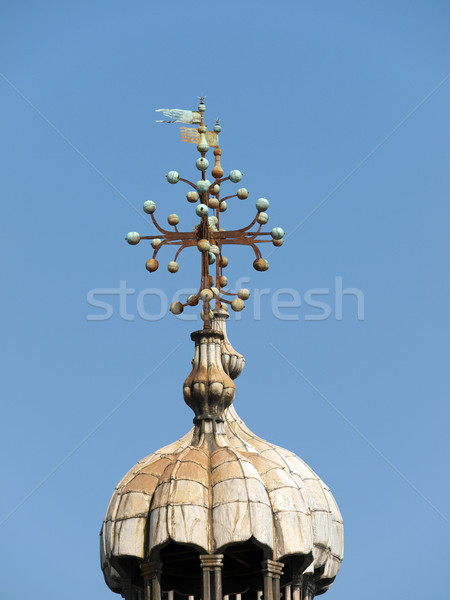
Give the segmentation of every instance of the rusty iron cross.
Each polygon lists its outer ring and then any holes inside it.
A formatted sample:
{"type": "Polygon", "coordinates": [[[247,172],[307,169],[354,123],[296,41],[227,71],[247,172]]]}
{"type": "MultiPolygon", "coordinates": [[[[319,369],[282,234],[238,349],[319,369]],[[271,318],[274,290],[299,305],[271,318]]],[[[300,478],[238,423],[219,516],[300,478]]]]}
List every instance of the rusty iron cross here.
{"type": "MultiPolygon", "coordinates": [[[[198,112],[201,116],[197,139],[197,148],[200,153],[196,166],[202,177],[196,184],[179,176],[176,171],[170,171],[166,176],[169,183],[174,184],[183,181],[194,189],[187,194],[187,201],[197,204],[196,213],[200,220],[192,231],[178,231],[179,217],[175,214],[169,215],[167,220],[173,231],[165,230],[155,219],[156,204],[148,199],[144,204],[143,209],[151,218],[159,234],[146,236],[141,236],[136,232],[127,233],[126,241],[133,246],[143,240],[150,240],[154,250],[153,255],[146,263],[147,270],[154,273],[159,267],[157,256],[162,246],[176,246],[177,250],[173,261],[168,263],[168,270],[173,273],[178,272],[177,257],[186,247],[197,247],[201,254],[201,278],[198,292],[187,297],[186,303],[173,302],[170,309],[173,314],[181,314],[186,306],[195,306],[202,302],[201,316],[206,330],[210,328],[214,313],[210,308],[213,301],[215,308],[231,306],[233,311],[241,311],[244,307],[244,301],[250,297],[250,291],[244,288],[232,293],[224,290],[228,282],[222,271],[228,264],[228,259],[221,253],[225,245],[244,245],[251,246],[255,254],[253,266],[257,271],[266,271],[270,266],[262,256],[257,244],[272,242],[276,247],[283,244],[284,232],[279,226],[268,232],[261,231],[262,226],[268,221],[267,209],[270,203],[264,198],[258,199],[256,203],[257,214],[249,225],[241,229],[227,230],[220,228],[220,214],[227,209],[227,200],[235,197],[246,199],[250,193],[244,188],[238,189],[237,193],[220,198],[221,184],[228,180],[237,184],[242,178],[242,173],[237,170],[232,170],[226,178],[220,162],[222,152],[218,144],[218,133],[222,130],[217,120],[213,132],[208,132],[204,122],[205,106],[201,98],[198,112]],[[211,171],[213,182],[205,178],[209,163],[205,156],[209,148],[208,139],[212,138],[214,133],[217,144],[214,151],[215,163],[211,171]],[[214,271],[214,276],[210,274],[210,268],[214,271]],[[235,296],[233,300],[228,299],[235,296]]],[[[177,111],[185,114],[191,111],[177,111]]]]}

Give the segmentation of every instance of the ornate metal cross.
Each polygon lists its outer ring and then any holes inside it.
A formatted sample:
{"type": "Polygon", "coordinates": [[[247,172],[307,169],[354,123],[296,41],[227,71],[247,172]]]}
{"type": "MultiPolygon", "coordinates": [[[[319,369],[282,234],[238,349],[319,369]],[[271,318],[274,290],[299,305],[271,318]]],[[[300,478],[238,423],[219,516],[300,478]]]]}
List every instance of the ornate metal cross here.
{"type": "MultiPolygon", "coordinates": [[[[198,203],[195,210],[200,221],[192,231],[183,232],[178,230],[179,217],[175,214],[168,215],[167,221],[174,231],[166,230],[159,225],[154,216],[156,204],[148,199],[143,206],[144,213],[149,214],[159,234],[141,237],[136,231],[128,233],[125,240],[133,246],[143,240],[150,240],[154,250],[153,255],[146,263],[147,270],[152,273],[158,269],[159,264],[156,258],[160,249],[164,246],[178,246],[175,257],[168,265],[169,272],[174,273],[178,271],[177,259],[182,250],[188,247],[195,247],[201,252],[201,281],[198,293],[188,296],[186,303],[173,302],[170,309],[173,314],[180,314],[186,306],[195,306],[202,302],[201,316],[204,322],[204,328],[209,329],[214,315],[211,309],[211,303],[215,301],[215,308],[230,306],[235,311],[241,311],[244,307],[244,301],[251,295],[248,289],[240,289],[235,294],[224,290],[228,282],[222,271],[228,264],[228,260],[222,253],[222,248],[230,244],[251,246],[255,254],[253,266],[257,271],[266,271],[270,266],[262,256],[257,244],[271,242],[276,246],[283,245],[284,231],[277,226],[269,232],[261,231],[262,226],[269,220],[266,211],[269,206],[268,199],[259,198],[256,203],[257,214],[248,226],[235,230],[227,230],[220,228],[220,214],[227,209],[227,200],[236,197],[246,199],[249,194],[245,188],[241,188],[234,194],[220,198],[221,184],[228,180],[237,184],[242,178],[242,172],[233,169],[225,178],[220,159],[222,153],[218,144],[218,134],[222,130],[217,120],[213,132],[208,132],[204,122],[205,106],[201,97],[198,112],[168,110],[164,113],[173,116],[176,112],[178,122],[186,122],[186,114],[194,115],[191,122],[197,122],[200,114],[200,125],[197,130],[197,148],[201,155],[196,162],[196,167],[201,173],[201,178],[196,184],[179,176],[178,172],[170,171],[166,176],[169,183],[175,184],[182,180],[194,189],[187,193],[187,200],[192,203],[198,203]],[[205,156],[210,147],[207,138],[216,146],[214,151],[215,163],[211,171],[213,182],[205,178],[209,163],[205,156]],[[214,271],[214,276],[210,274],[210,266],[214,271]],[[252,231],[253,225],[258,227],[252,231]],[[228,298],[236,296],[232,301],[228,298]]],[[[192,135],[190,141],[196,139],[192,135]]]]}

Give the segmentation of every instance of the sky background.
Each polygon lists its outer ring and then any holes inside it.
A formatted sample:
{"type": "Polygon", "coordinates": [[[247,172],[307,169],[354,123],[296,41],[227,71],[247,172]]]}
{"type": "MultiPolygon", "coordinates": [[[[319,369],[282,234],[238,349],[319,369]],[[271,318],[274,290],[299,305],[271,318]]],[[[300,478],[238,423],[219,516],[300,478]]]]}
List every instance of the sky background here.
{"type": "Polygon", "coordinates": [[[183,2],[31,2],[3,0],[0,10],[0,189],[2,204],[2,409],[0,451],[3,486],[0,498],[1,597],[11,599],[44,598],[48,600],[114,597],[103,581],[99,563],[99,529],[114,486],[140,458],[182,436],[191,426],[193,415],[182,399],[182,384],[190,369],[193,346],[188,335],[201,324],[167,315],[160,319],[162,292],[170,301],[176,290],[197,285],[199,254],[184,252],[176,276],[164,268],[173,255],[161,252],[160,271],[150,275],[144,267],[149,247],[129,247],[123,240],[128,231],[153,234],[140,207],[147,198],[156,201],[159,220],[176,211],[185,229],[197,223],[183,184],[168,185],[164,175],[173,168],[189,179],[197,179],[195,146],[180,142],[178,125],[155,125],[155,108],[196,109],[199,94],[206,94],[207,124],[221,118],[222,167],[243,170],[249,200],[232,200],[222,222],[226,228],[245,226],[253,218],[255,199],[265,195],[270,201],[270,224],[283,226],[288,235],[283,248],[263,247],[272,267],[265,273],[254,272],[249,249],[229,253],[228,281],[249,276],[253,298],[268,287],[257,307],[250,299],[239,323],[230,317],[228,331],[233,346],[247,357],[246,368],[237,383],[235,406],[253,432],[300,455],[331,488],[345,520],[345,559],[328,599],[361,600],[443,597],[450,539],[449,424],[449,117],[449,4],[436,1],[357,2],[249,1],[199,4],[183,2]],[[119,288],[121,280],[130,291],[121,306],[117,290],[101,298],[112,306],[112,315],[87,303],[90,290],[119,288]],[[336,279],[364,296],[364,316],[358,320],[356,296],[344,296],[342,321],[336,315],[336,279]],[[319,287],[331,313],[326,320],[304,300],[319,287]],[[280,297],[297,305],[273,311],[277,289],[295,290],[280,297]]]}

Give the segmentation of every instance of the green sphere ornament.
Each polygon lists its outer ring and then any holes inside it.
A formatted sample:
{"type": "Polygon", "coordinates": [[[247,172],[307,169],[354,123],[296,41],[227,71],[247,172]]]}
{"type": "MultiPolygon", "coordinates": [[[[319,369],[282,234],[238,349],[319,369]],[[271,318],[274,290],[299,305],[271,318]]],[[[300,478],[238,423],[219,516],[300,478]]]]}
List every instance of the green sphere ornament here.
{"type": "Polygon", "coordinates": [[[196,168],[201,171],[205,171],[207,170],[209,166],[209,162],[206,158],[202,157],[200,158],[198,158],[196,162],[196,168]]]}
{"type": "Polygon", "coordinates": [[[274,240],[279,240],[284,238],[285,234],[284,230],[283,229],[279,227],[272,228],[271,235],[274,240]]]}
{"type": "Polygon", "coordinates": [[[211,183],[209,180],[205,179],[206,180],[199,180],[196,185],[197,192],[200,194],[208,192],[209,189],[211,185],[211,183]]]}
{"type": "Polygon", "coordinates": [[[134,245],[138,244],[140,240],[140,236],[139,233],[135,232],[129,232],[126,236],[125,240],[126,240],[128,244],[133,245],[134,245]]]}
{"type": "Polygon", "coordinates": [[[265,198],[259,198],[256,203],[256,207],[259,213],[267,210],[269,206],[269,201],[265,198]]]}
{"type": "Polygon", "coordinates": [[[204,204],[199,204],[196,208],[196,213],[199,217],[203,217],[207,216],[209,211],[208,207],[204,204]]]}
{"type": "Polygon", "coordinates": [[[175,171],[171,171],[167,173],[166,176],[167,181],[171,184],[176,184],[179,180],[179,173],[175,171]]]}
{"type": "Polygon", "coordinates": [[[155,202],[148,200],[146,201],[145,201],[143,205],[143,209],[145,213],[150,214],[154,213],[156,209],[156,205],[155,202]]]}
{"type": "Polygon", "coordinates": [[[229,174],[229,178],[231,182],[236,183],[237,183],[242,180],[243,174],[238,170],[232,170],[229,174]]]}

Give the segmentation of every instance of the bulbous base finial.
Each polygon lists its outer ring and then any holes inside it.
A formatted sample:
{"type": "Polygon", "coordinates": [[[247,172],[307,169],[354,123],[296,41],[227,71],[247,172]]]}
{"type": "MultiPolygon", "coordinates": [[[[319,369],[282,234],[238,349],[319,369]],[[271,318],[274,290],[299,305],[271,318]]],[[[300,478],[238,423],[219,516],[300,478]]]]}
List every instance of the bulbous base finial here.
{"type": "Polygon", "coordinates": [[[218,422],[222,421],[225,411],[233,401],[235,393],[235,385],[230,377],[223,369],[221,357],[221,343],[224,337],[222,333],[213,329],[197,331],[191,334],[191,338],[195,343],[195,352],[192,371],[185,381],[183,387],[184,402],[195,412],[195,422],[211,420],[218,422]]]}

